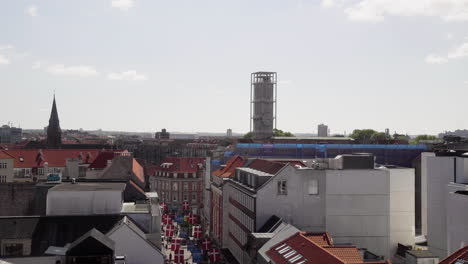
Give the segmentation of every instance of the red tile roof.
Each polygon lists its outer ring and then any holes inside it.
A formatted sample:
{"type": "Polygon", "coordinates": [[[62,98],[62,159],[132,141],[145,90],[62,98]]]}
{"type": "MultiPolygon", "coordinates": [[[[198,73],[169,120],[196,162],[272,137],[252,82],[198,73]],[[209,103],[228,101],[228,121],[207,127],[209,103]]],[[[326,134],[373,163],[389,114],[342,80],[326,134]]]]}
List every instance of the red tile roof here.
{"type": "Polygon", "coordinates": [[[354,246],[327,246],[322,248],[329,252],[333,255],[337,257],[345,263],[361,263],[364,261],[363,260],[359,253],[358,249],[354,246]]]}
{"type": "Polygon", "coordinates": [[[309,240],[314,242],[320,246],[324,247],[327,246],[332,246],[333,244],[332,238],[330,236],[327,232],[323,233],[305,233],[304,236],[309,240]]]}
{"type": "Polygon", "coordinates": [[[233,176],[237,167],[241,167],[244,164],[245,160],[244,158],[238,155],[232,157],[227,163],[225,167],[220,169],[213,172],[214,175],[221,178],[229,178],[233,176]]]}
{"type": "MultiPolygon", "coordinates": [[[[279,264],[299,263],[303,264],[308,263],[333,264],[365,264],[359,253],[358,249],[354,246],[334,246],[331,237],[326,233],[305,233],[299,232],[286,239],[270,248],[266,253],[274,263],[279,264]]],[[[387,261],[388,262],[371,262],[377,264],[391,263],[387,261]]]]}
{"type": "Polygon", "coordinates": [[[132,170],[136,177],[143,183],[145,182],[144,168],[140,164],[137,160],[133,158],[132,163],[132,170]]]}
{"type": "Polygon", "coordinates": [[[251,163],[247,165],[248,168],[252,168],[253,169],[271,174],[275,174],[286,165],[283,163],[278,162],[269,160],[259,159],[254,159],[251,163]]]}
{"type": "Polygon", "coordinates": [[[24,168],[43,167],[45,162],[47,162],[49,167],[66,167],[66,160],[70,158],[76,158],[80,159],[83,163],[87,164],[92,163],[97,156],[100,150],[94,149],[80,149],[76,150],[60,149],[47,149],[41,150],[27,149],[16,149],[12,150],[4,150],[7,154],[14,157],[14,168],[24,168]]]}
{"type": "Polygon", "coordinates": [[[198,164],[204,164],[204,158],[190,157],[168,157],[163,160],[163,161],[158,168],[159,171],[173,172],[180,173],[193,173],[198,171],[199,169],[198,164]],[[167,167],[162,167],[163,164],[173,164],[167,167]]]}
{"type": "Polygon", "coordinates": [[[0,151],[0,159],[13,159],[15,158],[4,151],[0,151]]]}
{"type": "Polygon", "coordinates": [[[458,261],[456,260],[463,260],[468,262],[468,245],[467,245],[462,248],[458,250],[440,262],[439,264],[454,264],[458,261]]]}
{"type": "Polygon", "coordinates": [[[113,159],[116,153],[127,152],[129,152],[125,150],[113,150],[109,151],[100,151],[96,158],[94,160],[89,166],[90,169],[103,169],[107,167],[107,165],[108,161],[113,159]]]}

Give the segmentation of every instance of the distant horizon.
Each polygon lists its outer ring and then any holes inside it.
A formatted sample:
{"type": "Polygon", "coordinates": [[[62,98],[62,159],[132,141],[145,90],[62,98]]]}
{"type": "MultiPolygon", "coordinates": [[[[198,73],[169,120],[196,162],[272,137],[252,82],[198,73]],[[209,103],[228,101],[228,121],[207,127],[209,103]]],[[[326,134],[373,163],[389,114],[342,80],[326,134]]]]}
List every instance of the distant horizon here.
{"type": "MultiPolygon", "coordinates": [[[[189,135],[208,134],[212,134],[225,135],[226,131],[223,132],[217,131],[212,132],[208,131],[196,131],[192,132],[182,131],[171,131],[166,128],[168,133],[173,134],[185,134],[189,135]]],[[[141,131],[119,130],[102,130],[101,128],[101,132],[106,133],[125,133],[148,134],[153,134],[162,130],[152,131],[141,131]]],[[[301,136],[318,136],[318,132],[296,132],[287,130],[285,131],[290,132],[296,136],[300,135],[301,136]]],[[[244,132],[240,132],[232,131],[233,136],[242,136],[251,131],[244,132]]],[[[41,129],[21,128],[25,131],[42,131],[45,129],[41,129]]],[[[100,131],[100,129],[83,129],[83,132],[95,132],[100,131]]],[[[402,135],[407,135],[411,137],[415,137],[419,135],[425,135],[423,134],[406,134],[406,133],[402,135]]],[[[342,133],[330,133],[328,136],[345,135],[342,133]]],[[[447,132],[454,132],[452,131],[443,131],[445,132],[440,132],[436,134],[425,134],[428,135],[432,135],[437,136],[440,134],[447,132]]],[[[76,128],[71,129],[67,128],[62,128],[61,127],[62,131],[67,130],[80,130],[80,128],[76,129],[76,128]]],[[[345,136],[348,137],[352,134],[352,130],[349,134],[348,131],[345,136]]],[[[373,129],[371,128],[359,128],[362,129],[373,129]]],[[[390,132],[391,136],[395,132],[390,132]]],[[[381,131],[375,130],[379,132],[385,132],[381,131]]],[[[457,130],[463,130],[462,128],[457,130]]]]}

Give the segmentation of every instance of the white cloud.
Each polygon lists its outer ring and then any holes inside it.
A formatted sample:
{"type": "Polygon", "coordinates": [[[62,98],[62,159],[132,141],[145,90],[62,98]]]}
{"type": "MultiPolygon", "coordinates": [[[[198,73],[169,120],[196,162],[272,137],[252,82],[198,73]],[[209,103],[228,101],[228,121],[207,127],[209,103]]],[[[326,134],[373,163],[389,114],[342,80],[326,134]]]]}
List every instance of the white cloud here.
{"type": "Polygon", "coordinates": [[[5,56],[1,55],[0,56],[0,65],[5,65],[10,64],[10,62],[5,56]]]}
{"type": "Polygon", "coordinates": [[[464,81],[464,84],[468,85],[468,81],[464,81]]]}
{"type": "MultiPolygon", "coordinates": [[[[446,21],[468,21],[468,0],[361,0],[357,1],[341,0],[342,2],[346,2],[346,5],[342,4],[341,7],[344,7],[344,11],[350,20],[359,21],[381,22],[388,16],[419,16],[438,17],[446,21]]],[[[335,0],[322,0],[322,7],[338,6],[334,4],[335,0]]]]}
{"type": "Polygon", "coordinates": [[[111,6],[114,8],[118,8],[125,11],[134,6],[134,0],[111,0],[111,6]]]}
{"type": "Polygon", "coordinates": [[[40,69],[42,65],[41,62],[38,61],[36,62],[32,65],[32,69],[40,69]]]}
{"type": "Polygon", "coordinates": [[[432,54],[427,56],[425,60],[427,63],[432,64],[440,64],[448,62],[450,60],[456,59],[460,59],[466,57],[468,57],[468,42],[466,42],[455,48],[446,55],[440,56],[442,55],[436,55],[432,54]]]}
{"type": "Polygon", "coordinates": [[[468,42],[461,45],[449,53],[447,56],[450,59],[454,59],[466,57],[468,56],[468,42]]]}
{"type": "Polygon", "coordinates": [[[121,80],[140,81],[144,81],[148,80],[147,76],[142,74],[138,74],[135,70],[130,70],[128,71],[123,72],[119,73],[112,73],[108,74],[107,78],[110,80],[121,80]]]}
{"type": "Polygon", "coordinates": [[[67,67],[61,64],[57,64],[55,65],[49,66],[46,70],[48,73],[56,75],[62,75],[75,76],[84,77],[95,76],[99,74],[96,69],[92,66],[81,65],[71,66],[67,66],[67,67]]]}
{"type": "Polygon", "coordinates": [[[431,54],[431,55],[426,56],[425,61],[426,63],[431,64],[443,64],[448,62],[448,59],[445,57],[440,56],[431,54]]]}
{"type": "Polygon", "coordinates": [[[37,8],[37,7],[33,5],[31,6],[26,9],[26,13],[29,14],[29,15],[34,17],[38,15],[37,8]]]}
{"type": "Polygon", "coordinates": [[[8,44],[6,45],[0,45],[0,50],[3,50],[12,49],[15,47],[12,45],[8,44]]]}
{"type": "Polygon", "coordinates": [[[328,8],[333,7],[335,3],[334,2],[333,0],[322,0],[321,5],[323,6],[321,7],[328,8]]]}

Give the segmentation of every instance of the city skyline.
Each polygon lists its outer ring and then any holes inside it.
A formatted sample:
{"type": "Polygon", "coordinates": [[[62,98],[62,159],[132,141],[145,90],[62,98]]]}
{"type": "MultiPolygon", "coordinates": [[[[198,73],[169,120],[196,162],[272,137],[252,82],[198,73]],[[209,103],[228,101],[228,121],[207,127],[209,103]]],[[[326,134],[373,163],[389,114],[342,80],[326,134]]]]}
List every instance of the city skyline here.
{"type": "Polygon", "coordinates": [[[258,71],[274,71],[278,73],[278,129],[299,133],[316,133],[317,125],[325,122],[334,134],[351,133],[353,129],[370,128],[382,131],[386,128],[405,134],[434,134],[468,127],[468,121],[454,114],[463,110],[463,98],[467,95],[468,81],[466,70],[468,63],[468,1],[414,1],[414,6],[403,5],[398,1],[271,1],[224,3],[210,1],[166,3],[154,1],[115,0],[70,2],[40,1],[18,1],[3,3],[0,13],[0,84],[4,100],[0,106],[0,124],[12,123],[27,129],[41,129],[47,125],[55,90],[60,121],[62,129],[71,129],[154,132],[166,127],[169,131],[192,132],[224,132],[228,128],[240,133],[249,131],[249,99],[250,73],[258,71]]]}

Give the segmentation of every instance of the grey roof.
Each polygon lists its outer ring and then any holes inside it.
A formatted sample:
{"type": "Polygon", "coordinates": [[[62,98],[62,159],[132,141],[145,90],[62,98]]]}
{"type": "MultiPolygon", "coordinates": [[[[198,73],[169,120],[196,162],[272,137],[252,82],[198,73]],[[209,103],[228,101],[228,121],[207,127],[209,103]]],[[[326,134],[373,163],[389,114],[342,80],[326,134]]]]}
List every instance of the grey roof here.
{"type": "Polygon", "coordinates": [[[50,255],[58,255],[65,256],[68,249],[68,247],[62,247],[50,246],[45,252],[45,254],[50,255]]]}
{"type": "Polygon", "coordinates": [[[68,250],[72,249],[83,242],[85,240],[91,237],[98,241],[104,245],[108,248],[112,250],[114,250],[115,246],[115,242],[102,233],[97,230],[97,229],[94,228],[89,231],[77,239],[72,243],[69,245],[68,250]]]}
{"type": "Polygon", "coordinates": [[[417,258],[438,258],[438,256],[434,254],[430,251],[426,250],[409,250],[411,251],[406,251],[406,253],[411,255],[417,258]]]}
{"type": "Polygon", "coordinates": [[[124,183],[115,183],[105,182],[107,183],[99,182],[78,182],[74,184],[70,183],[63,183],[56,186],[50,189],[49,188],[49,192],[54,191],[100,191],[119,190],[123,192],[125,188],[126,184],[124,183]]]}
{"type": "Polygon", "coordinates": [[[0,217],[0,238],[9,239],[14,239],[31,238],[37,225],[39,221],[39,217],[38,216],[34,217],[24,217],[20,218],[16,217],[0,217]]]}

